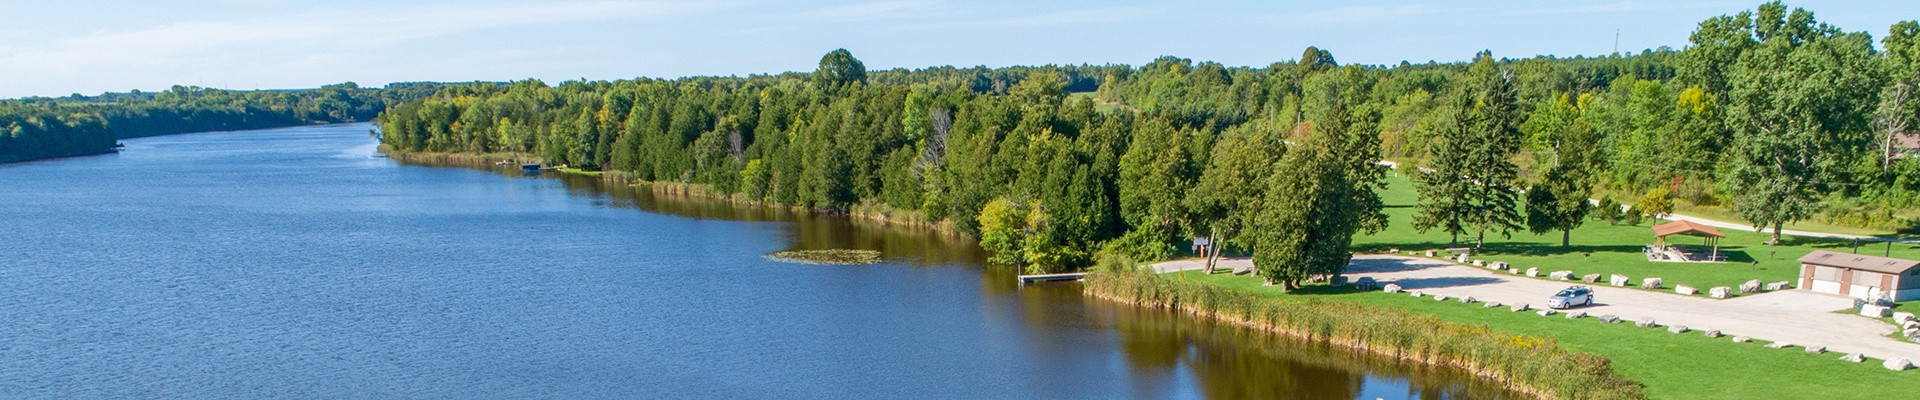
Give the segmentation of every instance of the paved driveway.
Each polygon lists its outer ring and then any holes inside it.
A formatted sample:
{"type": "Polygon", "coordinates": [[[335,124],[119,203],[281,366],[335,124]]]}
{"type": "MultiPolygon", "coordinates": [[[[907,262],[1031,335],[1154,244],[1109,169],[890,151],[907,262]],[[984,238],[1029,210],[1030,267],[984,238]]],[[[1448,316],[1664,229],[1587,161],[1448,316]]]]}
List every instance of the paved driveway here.
{"type": "MultiPolygon", "coordinates": [[[[1826,346],[1831,353],[1862,353],[1871,358],[1904,358],[1920,361],[1920,344],[1904,342],[1882,336],[1896,331],[1892,325],[1859,316],[1831,313],[1851,306],[1851,299],[1795,290],[1765,293],[1725,300],[1717,300],[1666,293],[1607,286],[1603,284],[1593,285],[1597,304],[1579,309],[1595,316],[1609,314],[1633,321],[1650,318],[1662,325],[1683,325],[1697,331],[1717,329],[1728,335],[1743,335],[1767,341],[1783,341],[1797,345],[1826,346]]],[[[1406,289],[1453,297],[1472,296],[1483,301],[1495,301],[1507,304],[1526,303],[1542,308],[1548,296],[1576,282],[1548,281],[1431,259],[1396,256],[1355,256],[1347,275],[1354,277],[1372,277],[1383,284],[1394,283],[1406,289]]],[[[1175,262],[1155,269],[1163,271],[1192,268],[1192,262],[1175,262]]],[[[1232,268],[1251,262],[1245,259],[1220,260],[1219,267],[1232,268]]]]}

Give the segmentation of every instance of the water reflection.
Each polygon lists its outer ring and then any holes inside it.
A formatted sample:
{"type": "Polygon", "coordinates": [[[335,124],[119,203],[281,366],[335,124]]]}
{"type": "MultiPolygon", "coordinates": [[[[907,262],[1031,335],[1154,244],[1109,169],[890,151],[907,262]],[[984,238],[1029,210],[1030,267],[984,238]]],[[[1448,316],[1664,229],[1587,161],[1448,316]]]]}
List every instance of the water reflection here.
{"type": "MultiPolygon", "coordinates": [[[[1003,307],[987,307],[988,319],[1010,319],[1026,326],[1024,350],[1043,371],[1087,368],[1087,354],[1111,354],[1117,357],[1103,362],[1130,378],[1132,387],[1121,390],[1139,399],[1190,396],[1194,390],[1211,399],[1500,399],[1519,397],[1456,370],[1404,364],[1339,347],[1284,338],[1239,327],[1188,318],[1168,311],[1140,309],[1084,297],[1078,284],[1019,285],[1015,267],[985,266],[986,255],[972,240],[921,227],[818,214],[776,207],[750,207],[698,196],[666,194],[610,182],[593,176],[552,173],[529,176],[515,168],[486,165],[459,166],[493,171],[515,179],[553,179],[562,182],[572,195],[599,200],[603,206],[700,219],[780,223],[790,249],[854,248],[880,250],[886,258],[917,267],[981,266],[980,291],[988,298],[1010,303],[1003,307]],[[1116,336],[1106,341],[1051,334],[1087,330],[1110,332],[1116,336]],[[1119,349],[1106,348],[1117,341],[1119,349]]],[[[1059,386],[1040,389],[1057,397],[1086,397],[1088,392],[1073,390],[1112,382],[1055,382],[1059,386]]]]}

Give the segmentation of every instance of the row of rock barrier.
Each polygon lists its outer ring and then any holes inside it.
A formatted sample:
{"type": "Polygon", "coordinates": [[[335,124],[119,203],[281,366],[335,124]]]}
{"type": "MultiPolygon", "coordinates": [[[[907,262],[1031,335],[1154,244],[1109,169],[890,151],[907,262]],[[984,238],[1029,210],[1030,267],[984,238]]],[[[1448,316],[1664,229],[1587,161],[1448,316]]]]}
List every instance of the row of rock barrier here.
{"type": "Polygon", "coordinates": [[[1598,282],[1602,275],[1597,273],[1593,274],[1587,274],[1583,276],[1581,280],[1587,283],[1598,283],[1598,282]]]}
{"type": "Polygon", "coordinates": [[[1742,294],[1748,294],[1757,293],[1762,290],[1762,282],[1757,279],[1750,280],[1740,285],[1739,288],[1742,294]]]}
{"type": "Polygon", "coordinates": [[[1730,297],[1731,293],[1731,288],[1723,286],[1709,288],[1709,297],[1716,299],[1724,299],[1730,297]]]}
{"type": "Polygon", "coordinates": [[[1661,278],[1654,277],[1652,278],[1643,278],[1641,286],[1644,289],[1658,289],[1662,288],[1663,280],[1662,282],[1661,278]]]}
{"type": "Polygon", "coordinates": [[[1860,310],[1859,315],[1874,318],[1885,318],[1891,316],[1891,311],[1890,307],[1873,304],[1864,304],[1860,310]]]}
{"type": "Polygon", "coordinates": [[[1684,285],[1677,285],[1675,288],[1675,293],[1688,296],[1693,295],[1697,293],[1697,289],[1690,286],[1684,285]]]}
{"type": "Polygon", "coordinates": [[[1617,274],[1612,274],[1610,277],[1610,285],[1617,287],[1623,287],[1630,283],[1630,279],[1626,276],[1617,274]]]}

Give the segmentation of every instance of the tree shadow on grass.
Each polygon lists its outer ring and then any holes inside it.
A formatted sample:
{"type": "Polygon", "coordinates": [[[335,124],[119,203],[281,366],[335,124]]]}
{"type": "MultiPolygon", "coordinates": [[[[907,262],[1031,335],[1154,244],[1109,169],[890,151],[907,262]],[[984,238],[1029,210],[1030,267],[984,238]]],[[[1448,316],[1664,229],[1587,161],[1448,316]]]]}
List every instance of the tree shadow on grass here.
{"type": "MultiPolygon", "coordinates": [[[[1476,253],[1492,256],[1507,255],[1530,256],[1544,256],[1586,253],[1640,253],[1645,245],[1576,245],[1563,247],[1555,244],[1521,243],[1500,243],[1488,242],[1476,253]]],[[[1456,247],[1434,242],[1421,242],[1417,243],[1380,243],[1367,245],[1367,249],[1400,249],[1404,251],[1423,250],[1439,250],[1456,247]]],[[[1463,243],[1460,247],[1471,247],[1471,243],[1463,243]]]]}

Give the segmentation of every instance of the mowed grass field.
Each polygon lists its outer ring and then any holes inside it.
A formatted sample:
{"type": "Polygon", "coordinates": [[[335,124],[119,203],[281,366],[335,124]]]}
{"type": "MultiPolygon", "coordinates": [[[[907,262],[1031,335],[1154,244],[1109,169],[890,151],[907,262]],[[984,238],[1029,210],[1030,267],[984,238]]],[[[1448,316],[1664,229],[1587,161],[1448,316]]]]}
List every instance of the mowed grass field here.
{"type": "MultiPolygon", "coordinates": [[[[1590,221],[1572,232],[1570,247],[1561,247],[1559,231],[1538,235],[1523,231],[1504,237],[1496,232],[1489,232],[1483,250],[1473,258],[1494,261],[1504,261],[1517,268],[1539,268],[1542,279],[1551,271],[1570,270],[1577,276],[1593,273],[1603,274],[1602,284],[1611,273],[1625,275],[1636,285],[1645,277],[1661,277],[1668,289],[1680,284],[1699,288],[1701,297],[1713,286],[1737,287],[1748,280],[1759,279],[1764,282],[1797,281],[1799,265],[1796,259],[1817,249],[1852,253],[1854,241],[1846,240],[1785,236],[1781,245],[1766,245],[1769,234],[1739,229],[1720,229],[1728,237],[1720,241],[1722,253],[1728,255],[1729,263],[1679,263],[1646,261],[1641,248],[1654,242],[1650,226],[1666,221],[1650,220],[1637,225],[1609,225],[1606,221],[1590,221]]],[[[1378,233],[1354,238],[1353,248],[1360,251],[1393,249],[1418,250],[1473,246],[1474,233],[1462,234],[1458,245],[1449,245],[1449,235],[1437,229],[1422,233],[1411,228],[1418,198],[1413,183],[1397,171],[1389,179],[1389,187],[1382,195],[1387,207],[1391,227],[1378,233]]],[[[1891,246],[1891,257],[1920,260],[1920,244],[1896,243],[1891,246]]],[[[1863,243],[1859,249],[1860,254],[1881,255],[1889,248],[1883,243],[1863,243]]],[[[1681,245],[1702,246],[1703,238],[1674,235],[1668,242],[1681,245]]]]}
{"type": "Polygon", "coordinates": [[[1698,331],[1672,335],[1664,328],[1636,328],[1631,322],[1604,324],[1591,317],[1569,321],[1562,315],[1540,316],[1530,312],[1510,312],[1507,307],[1486,308],[1480,303],[1468,304],[1373,291],[1365,293],[1313,285],[1290,294],[1261,284],[1259,278],[1187,271],[1182,278],[1254,293],[1265,298],[1309,299],[1382,305],[1433,315],[1454,322],[1485,325],[1502,332],[1556,340],[1563,348],[1607,356],[1620,374],[1643,384],[1650,397],[1664,399],[1875,399],[1909,398],[1920,392],[1920,370],[1893,372],[1882,367],[1878,359],[1856,364],[1839,360],[1843,353],[1807,354],[1803,348],[1768,349],[1765,342],[1735,343],[1728,337],[1708,338],[1698,331]]]}

